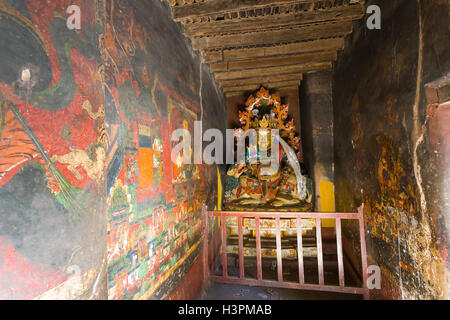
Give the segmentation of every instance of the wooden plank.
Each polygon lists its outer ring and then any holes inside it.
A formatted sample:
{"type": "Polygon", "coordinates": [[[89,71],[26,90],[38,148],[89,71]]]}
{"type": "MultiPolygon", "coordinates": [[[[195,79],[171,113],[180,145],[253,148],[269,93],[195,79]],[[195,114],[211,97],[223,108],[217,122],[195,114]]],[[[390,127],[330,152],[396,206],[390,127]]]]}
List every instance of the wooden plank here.
{"type": "Polygon", "coordinates": [[[236,92],[233,92],[225,93],[225,95],[227,98],[230,97],[245,96],[247,96],[247,93],[244,91],[240,91],[236,92]]]}
{"type": "Polygon", "coordinates": [[[263,47],[258,47],[254,48],[234,49],[223,50],[223,60],[226,61],[240,59],[244,59],[260,57],[264,57],[265,55],[265,48],[263,47]]]}
{"type": "Polygon", "coordinates": [[[238,225],[239,245],[239,270],[240,278],[243,279],[244,279],[244,259],[243,246],[244,248],[243,241],[242,221],[242,218],[238,218],[238,225]]]}
{"type": "Polygon", "coordinates": [[[227,71],[228,69],[228,63],[226,62],[220,62],[216,63],[210,64],[210,71],[212,72],[223,71],[227,71]]]}
{"type": "Polygon", "coordinates": [[[296,80],[292,81],[277,82],[268,84],[261,83],[263,84],[253,84],[244,86],[228,87],[223,87],[223,91],[226,93],[232,92],[247,91],[253,91],[258,89],[262,86],[266,88],[267,89],[277,88],[292,87],[297,87],[300,85],[300,81],[296,80]]]}
{"type": "Polygon", "coordinates": [[[203,62],[208,63],[222,61],[223,59],[223,51],[205,51],[207,52],[202,52],[203,62]]]}
{"type": "Polygon", "coordinates": [[[332,62],[322,62],[320,63],[310,63],[298,65],[291,66],[273,67],[256,69],[252,69],[243,71],[238,71],[216,72],[215,75],[215,79],[218,81],[222,80],[241,79],[247,78],[258,77],[266,75],[278,74],[299,73],[304,73],[313,71],[326,70],[332,68],[332,62]]]}
{"type": "Polygon", "coordinates": [[[227,80],[220,81],[219,84],[222,88],[229,87],[235,87],[249,85],[266,84],[270,84],[275,82],[290,81],[296,80],[301,81],[303,77],[301,73],[291,73],[293,74],[288,74],[274,75],[255,77],[247,79],[227,80]]]}
{"type": "Polygon", "coordinates": [[[222,88],[225,93],[233,92],[246,91],[250,91],[259,89],[261,86],[267,89],[271,89],[289,87],[297,87],[300,85],[301,81],[297,80],[292,80],[288,81],[273,82],[267,83],[256,83],[248,85],[243,85],[228,87],[222,87],[222,88]]]}
{"type": "Polygon", "coordinates": [[[260,218],[258,217],[255,218],[256,236],[256,246],[257,266],[257,278],[258,280],[262,280],[262,266],[261,247],[260,227],[260,218]]]}
{"type": "Polygon", "coordinates": [[[343,258],[342,239],[342,234],[341,219],[337,217],[336,222],[336,234],[337,248],[338,264],[339,284],[341,287],[345,287],[344,270],[343,258]]]}
{"type": "Polygon", "coordinates": [[[319,285],[324,285],[324,277],[323,256],[322,240],[321,229],[321,218],[316,218],[316,230],[317,250],[318,269],[319,281],[319,285]]]}
{"type": "Polygon", "coordinates": [[[281,282],[283,281],[282,255],[281,236],[280,222],[280,218],[278,216],[276,219],[276,237],[277,257],[277,267],[278,281],[281,282]]]}
{"type": "Polygon", "coordinates": [[[210,1],[181,6],[176,6],[172,8],[173,18],[176,22],[185,19],[211,15],[221,14],[233,11],[249,9],[253,9],[270,6],[271,5],[280,5],[313,2],[318,0],[246,0],[208,0],[210,1]]]}
{"type": "Polygon", "coordinates": [[[425,84],[425,93],[427,100],[427,104],[443,104],[450,100],[450,71],[447,74],[440,78],[432,82],[425,84]]]}
{"type": "Polygon", "coordinates": [[[272,218],[275,216],[279,217],[283,219],[294,219],[298,217],[305,219],[314,219],[318,218],[325,219],[334,219],[338,218],[345,219],[351,219],[355,220],[359,219],[360,213],[348,213],[338,212],[334,213],[316,212],[278,212],[274,211],[268,212],[262,212],[254,211],[250,212],[240,211],[209,211],[209,214],[212,216],[237,217],[242,217],[253,218],[257,217],[264,218],[272,218]]]}
{"type": "Polygon", "coordinates": [[[299,277],[299,281],[300,285],[305,283],[304,276],[304,271],[303,252],[302,231],[301,220],[300,218],[296,218],[297,239],[298,255],[298,265],[299,277]]]}
{"type": "MultiPolygon", "coordinates": [[[[236,92],[229,92],[225,93],[226,97],[241,96],[247,96],[250,91],[238,91],[236,92]]],[[[289,87],[282,87],[272,88],[272,91],[277,92],[283,91],[298,90],[298,86],[293,86],[289,87]]]]}
{"type": "Polygon", "coordinates": [[[295,27],[291,29],[274,30],[270,31],[254,32],[239,34],[210,37],[196,38],[192,39],[192,45],[195,50],[211,50],[223,48],[232,48],[246,46],[260,45],[277,44],[281,42],[296,42],[324,38],[338,37],[348,35],[352,30],[352,22],[344,22],[328,23],[295,27]]]}
{"type": "Polygon", "coordinates": [[[309,53],[314,52],[343,50],[345,43],[344,38],[329,38],[327,39],[323,39],[286,44],[266,47],[230,49],[215,51],[203,51],[202,53],[206,62],[210,63],[235,60],[244,60],[256,58],[292,54],[309,53]]]}
{"type": "Polygon", "coordinates": [[[364,14],[364,7],[359,5],[344,6],[320,10],[307,11],[286,15],[267,15],[254,18],[248,18],[228,20],[214,21],[199,23],[186,24],[184,29],[185,35],[192,38],[196,37],[215,36],[226,34],[245,32],[251,32],[271,29],[275,28],[288,27],[330,21],[350,21],[362,18],[364,14]]]}
{"type": "Polygon", "coordinates": [[[289,54],[294,54],[310,52],[340,50],[344,49],[345,42],[345,38],[341,37],[336,38],[322,39],[316,40],[296,43],[292,43],[284,45],[274,46],[265,48],[265,56],[271,56],[289,54]]]}
{"type": "Polygon", "coordinates": [[[330,52],[310,53],[297,55],[276,57],[257,58],[246,60],[223,62],[216,63],[210,65],[212,72],[223,71],[229,71],[250,69],[259,68],[282,66],[302,64],[310,62],[326,62],[335,61],[337,58],[337,51],[332,51],[330,52]]]}

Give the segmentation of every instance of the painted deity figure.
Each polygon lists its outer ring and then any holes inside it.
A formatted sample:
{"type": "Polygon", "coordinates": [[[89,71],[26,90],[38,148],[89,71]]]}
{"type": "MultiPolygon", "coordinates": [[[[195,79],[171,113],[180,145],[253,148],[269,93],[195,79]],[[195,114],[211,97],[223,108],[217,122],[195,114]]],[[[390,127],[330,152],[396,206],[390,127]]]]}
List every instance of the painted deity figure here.
{"type": "Polygon", "coordinates": [[[244,111],[240,112],[240,120],[243,127],[237,130],[242,134],[253,128],[258,134],[258,144],[246,146],[246,160],[230,166],[227,172],[227,177],[225,195],[225,206],[232,210],[247,210],[253,208],[282,208],[287,207],[302,211],[311,210],[312,194],[312,180],[301,173],[298,157],[300,146],[300,139],[296,136],[293,121],[288,121],[288,106],[281,104],[279,95],[270,95],[266,89],[262,88],[255,94],[249,97],[244,111]],[[263,164],[261,160],[261,152],[267,153],[273,143],[277,143],[280,155],[280,163],[275,169],[271,166],[263,164]],[[279,133],[278,140],[267,137],[271,129],[277,129],[279,133]]]}

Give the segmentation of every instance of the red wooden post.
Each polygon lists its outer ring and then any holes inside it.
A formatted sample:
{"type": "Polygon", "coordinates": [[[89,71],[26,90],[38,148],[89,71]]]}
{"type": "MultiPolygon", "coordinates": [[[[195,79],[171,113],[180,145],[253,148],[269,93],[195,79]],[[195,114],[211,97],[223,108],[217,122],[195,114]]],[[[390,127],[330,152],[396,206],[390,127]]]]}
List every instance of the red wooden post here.
{"type": "Polygon", "coordinates": [[[324,280],[323,259],[322,239],[321,232],[321,218],[316,218],[316,228],[317,248],[317,255],[318,265],[319,281],[319,285],[324,285],[324,280]]]}
{"type": "Polygon", "coordinates": [[[221,223],[222,245],[222,263],[223,277],[227,278],[228,277],[227,264],[227,241],[226,236],[227,238],[226,231],[226,224],[224,214],[223,216],[223,212],[221,215],[221,223]]]}
{"type": "Polygon", "coordinates": [[[219,218],[214,216],[214,226],[215,226],[217,222],[217,229],[213,239],[214,239],[214,246],[212,252],[214,270],[218,269],[220,264],[221,258],[220,249],[221,251],[221,232],[219,218]]]}
{"type": "Polygon", "coordinates": [[[209,278],[209,255],[208,257],[209,251],[208,245],[209,239],[209,235],[208,220],[209,219],[208,214],[207,207],[204,203],[202,206],[203,226],[203,284],[205,288],[208,284],[209,278]]]}
{"type": "Polygon", "coordinates": [[[240,271],[239,275],[241,279],[244,279],[244,262],[243,243],[243,232],[242,223],[243,218],[239,217],[238,218],[238,224],[239,244],[239,271],[240,271]]]}
{"type": "Polygon", "coordinates": [[[304,284],[304,269],[303,254],[302,233],[302,229],[301,218],[296,218],[297,241],[298,251],[298,258],[299,278],[299,282],[300,284],[304,284]]]}
{"type": "Polygon", "coordinates": [[[281,282],[283,281],[282,264],[282,253],[281,238],[280,219],[278,216],[276,219],[276,237],[277,257],[277,267],[278,277],[278,281],[281,282]]]}
{"type": "Polygon", "coordinates": [[[257,217],[255,219],[256,235],[255,233],[256,239],[256,246],[257,266],[257,278],[258,280],[262,280],[262,266],[261,247],[260,227],[260,219],[261,218],[257,217]]]}
{"type": "Polygon", "coordinates": [[[336,233],[337,249],[338,263],[339,283],[340,286],[343,287],[345,286],[344,273],[343,257],[342,240],[342,236],[341,219],[337,217],[336,222],[336,233]]]}
{"type": "MultiPolygon", "coordinates": [[[[211,264],[213,267],[215,271],[215,267],[216,251],[215,253],[216,247],[216,233],[213,231],[217,231],[213,229],[212,237],[212,239],[210,239],[211,243],[209,252],[211,264]]],[[[212,226],[214,228],[215,225],[214,220],[216,219],[213,219],[212,226]]]]}
{"type": "MultiPolygon", "coordinates": [[[[363,288],[367,288],[367,277],[368,279],[367,270],[368,269],[367,262],[366,240],[365,237],[364,216],[364,202],[358,209],[358,217],[359,221],[360,237],[361,252],[362,266],[362,274],[363,288]]],[[[368,293],[364,295],[365,300],[366,299],[368,298],[368,293]]]]}

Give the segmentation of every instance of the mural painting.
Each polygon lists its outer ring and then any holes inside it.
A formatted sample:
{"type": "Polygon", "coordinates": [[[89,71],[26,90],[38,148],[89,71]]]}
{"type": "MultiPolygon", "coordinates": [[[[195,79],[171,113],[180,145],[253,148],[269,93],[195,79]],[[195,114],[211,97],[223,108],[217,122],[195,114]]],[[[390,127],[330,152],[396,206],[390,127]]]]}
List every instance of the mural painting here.
{"type": "Polygon", "coordinates": [[[105,62],[107,161],[108,267],[108,294],[110,299],[155,299],[167,297],[176,286],[180,278],[187,273],[199,254],[201,237],[201,206],[216,190],[205,186],[217,183],[216,170],[208,170],[202,165],[184,164],[182,157],[175,162],[171,162],[171,152],[177,143],[171,142],[171,133],[176,129],[188,129],[193,136],[194,121],[200,120],[199,79],[199,61],[191,53],[175,24],[169,20],[167,9],[155,2],[137,5],[127,1],[110,0],[106,2],[106,11],[104,47],[100,48],[105,62]],[[145,14],[150,12],[153,19],[147,19],[145,14]]]}
{"type": "Polygon", "coordinates": [[[79,1],[78,5],[83,9],[83,28],[77,31],[66,28],[66,10],[72,1],[56,0],[51,2],[22,0],[18,1],[1,0],[0,5],[0,42],[2,47],[0,73],[0,214],[2,221],[0,228],[0,299],[17,299],[52,298],[57,291],[51,291],[58,285],[59,295],[68,298],[102,297],[105,293],[103,286],[94,284],[102,277],[103,255],[105,244],[103,232],[104,218],[102,214],[104,145],[104,107],[103,84],[98,52],[98,36],[102,28],[102,21],[96,14],[96,1],[79,1]],[[75,286],[66,284],[75,280],[79,283],[75,286]]]}

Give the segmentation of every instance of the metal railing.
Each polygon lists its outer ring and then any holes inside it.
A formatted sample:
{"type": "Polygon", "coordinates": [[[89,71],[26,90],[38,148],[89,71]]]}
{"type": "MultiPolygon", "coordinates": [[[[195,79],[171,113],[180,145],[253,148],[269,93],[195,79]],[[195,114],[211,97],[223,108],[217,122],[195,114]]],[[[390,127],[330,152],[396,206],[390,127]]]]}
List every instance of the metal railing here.
{"type": "Polygon", "coordinates": [[[212,281],[233,284],[307,290],[334,292],[363,295],[366,300],[368,298],[367,279],[367,258],[363,214],[363,205],[358,209],[358,213],[321,213],[301,212],[297,213],[289,212],[242,212],[220,211],[208,211],[206,206],[203,206],[203,232],[207,241],[203,241],[203,259],[204,279],[205,283],[212,281]],[[362,287],[350,287],[345,285],[344,274],[344,256],[342,242],[342,226],[341,221],[344,219],[355,220],[359,221],[362,276],[362,287]],[[296,223],[298,270],[299,282],[293,282],[283,281],[283,267],[280,219],[295,219],[296,223]],[[330,219],[335,221],[337,257],[339,281],[339,285],[326,285],[324,279],[324,266],[322,236],[322,219],[330,219]],[[277,280],[267,280],[262,278],[261,232],[260,219],[275,219],[276,258],[277,264],[277,280]],[[315,219],[316,231],[317,259],[319,284],[314,284],[305,283],[305,276],[302,227],[302,219],[315,219]],[[257,269],[256,278],[245,278],[244,265],[243,218],[255,218],[256,262],[257,269]],[[226,218],[238,218],[238,255],[239,273],[238,277],[229,276],[228,271],[226,218]],[[209,220],[213,217],[220,218],[220,226],[217,230],[217,234],[213,234],[213,239],[209,239],[209,220]],[[214,275],[210,269],[216,267],[221,260],[222,266],[222,275],[214,275]]]}

